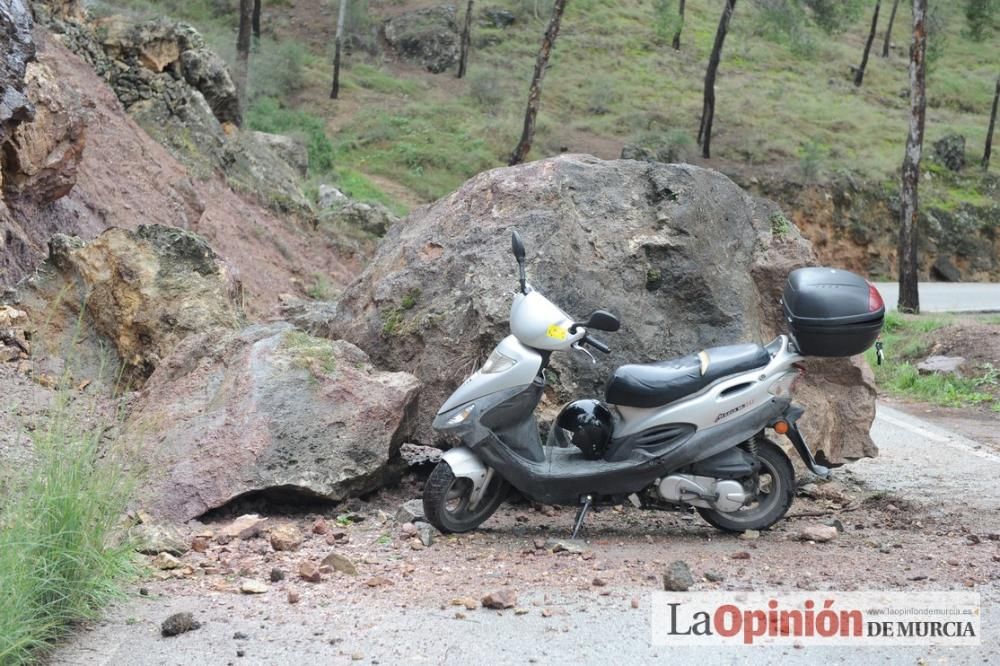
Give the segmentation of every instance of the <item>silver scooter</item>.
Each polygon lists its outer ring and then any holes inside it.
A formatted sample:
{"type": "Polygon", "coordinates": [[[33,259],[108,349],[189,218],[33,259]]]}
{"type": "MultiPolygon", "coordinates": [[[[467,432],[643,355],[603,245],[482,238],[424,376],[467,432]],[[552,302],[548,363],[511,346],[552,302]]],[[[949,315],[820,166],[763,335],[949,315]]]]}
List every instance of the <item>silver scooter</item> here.
{"type": "Polygon", "coordinates": [[[510,315],[511,334],[500,342],[483,365],[456,390],[440,408],[432,427],[461,441],[461,445],[446,451],[424,486],[423,504],[426,518],[443,532],[465,532],[476,528],[494,513],[512,486],[529,499],[543,503],[580,505],[572,536],[576,536],[591,505],[629,503],[642,508],[694,507],[707,522],[727,532],[768,528],[783,517],[792,503],[795,484],[794,469],[784,450],[768,437],[767,430],[786,435],[808,469],[825,478],[830,470],[816,462],[796,425],[804,410],[790,401],[804,355],[843,356],[859,353],[873,344],[883,326],[884,306],[876,288],[854,273],[824,268],[799,269],[791,274],[784,293],[784,311],[793,335],[780,335],[766,346],[747,344],[710,348],[691,355],[656,363],[619,366],[608,380],[604,402],[580,399],[567,405],[555,420],[543,446],[534,412],[542,397],[548,362],[553,352],[611,350],[591,332],[619,330],[618,318],[598,309],[584,321],[575,320],[525,282],[525,246],[515,230],[511,244],[519,269],[519,286],[510,315]]]}

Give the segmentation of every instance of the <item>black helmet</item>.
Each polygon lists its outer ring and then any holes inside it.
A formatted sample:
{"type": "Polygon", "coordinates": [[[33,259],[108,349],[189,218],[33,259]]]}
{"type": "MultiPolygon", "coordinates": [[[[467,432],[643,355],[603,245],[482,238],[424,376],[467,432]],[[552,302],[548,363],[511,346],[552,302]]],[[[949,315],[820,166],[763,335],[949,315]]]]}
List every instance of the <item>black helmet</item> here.
{"type": "Polygon", "coordinates": [[[591,399],[575,401],[565,406],[557,418],[555,426],[569,432],[571,442],[581,450],[587,459],[594,460],[602,458],[610,441],[613,425],[613,419],[611,413],[601,402],[591,399]]]}

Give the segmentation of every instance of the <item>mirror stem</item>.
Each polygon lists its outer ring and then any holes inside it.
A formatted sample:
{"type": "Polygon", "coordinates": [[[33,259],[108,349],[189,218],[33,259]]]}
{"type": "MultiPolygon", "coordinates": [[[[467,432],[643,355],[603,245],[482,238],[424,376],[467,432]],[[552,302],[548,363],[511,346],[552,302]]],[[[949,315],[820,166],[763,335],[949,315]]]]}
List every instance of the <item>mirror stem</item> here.
{"type": "Polygon", "coordinates": [[[519,275],[520,289],[522,294],[526,294],[526,276],[524,263],[523,259],[518,261],[519,271],[519,275]]]}

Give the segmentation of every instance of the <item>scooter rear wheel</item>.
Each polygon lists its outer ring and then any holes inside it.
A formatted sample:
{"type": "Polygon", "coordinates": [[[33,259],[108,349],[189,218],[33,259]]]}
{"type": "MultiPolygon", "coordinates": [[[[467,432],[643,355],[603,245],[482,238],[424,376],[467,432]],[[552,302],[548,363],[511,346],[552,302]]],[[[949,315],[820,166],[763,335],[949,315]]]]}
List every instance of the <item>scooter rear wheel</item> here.
{"type": "Polygon", "coordinates": [[[725,513],[706,508],[698,507],[697,511],[708,523],[722,530],[735,532],[766,529],[780,520],[790,507],[793,500],[795,484],[794,470],[787,456],[779,446],[770,440],[761,438],[757,446],[757,457],[761,465],[758,481],[758,494],[753,504],[745,506],[736,511],[725,513]]]}
{"type": "Polygon", "coordinates": [[[490,517],[504,500],[509,490],[509,486],[505,480],[497,474],[493,475],[475,507],[469,507],[473,484],[470,479],[455,476],[448,462],[440,461],[425,484],[423,496],[423,506],[426,519],[441,531],[447,533],[460,533],[470,531],[478,527],[490,517]]]}

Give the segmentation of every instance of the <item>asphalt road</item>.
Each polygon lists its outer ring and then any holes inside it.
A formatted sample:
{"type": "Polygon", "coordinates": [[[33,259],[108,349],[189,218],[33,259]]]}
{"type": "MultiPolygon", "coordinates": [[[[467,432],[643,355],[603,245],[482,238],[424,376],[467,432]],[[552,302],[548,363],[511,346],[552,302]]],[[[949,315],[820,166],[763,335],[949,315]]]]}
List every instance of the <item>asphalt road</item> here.
{"type": "MultiPolygon", "coordinates": [[[[961,283],[923,282],[918,285],[921,312],[1000,312],[1000,283],[961,283]]],[[[876,286],[882,295],[888,309],[895,310],[898,299],[898,283],[878,282],[876,286]]]]}
{"type": "MultiPolygon", "coordinates": [[[[310,607],[223,593],[192,596],[135,598],[113,609],[106,620],[80,634],[55,653],[52,663],[125,665],[166,664],[471,664],[601,664],[697,663],[703,666],[734,663],[843,664],[1000,663],[1000,587],[995,582],[976,587],[983,600],[982,645],[977,648],[914,647],[880,648],[753,647],[720,649],[683,647],[653,648],[650,644],[649,588],[617,591],[615,595],[595,598],[593,594],[536,589],[525,591],[520,604],[534,608],[533,602],[568,609],[567,615],[543,619],[536,611],[520,617],[512,612],[478,611],[456,619],[453,606],[335,603],[310,607]],[[201,629],[170,640],[159,637],[159,622],[171,612],[190,611],[205,624],[201,629]],[[641,598],[640,610],[630,608],[629,596],[641,598]]],[[[1000,478],[1000,456],[996,451],[899,411],[881,405],[872,434],[882,454],[841,469],[873,489],[885,489],[911,501],[993,517],[1000,508],[995,479],[1000,478]]]]}

